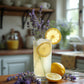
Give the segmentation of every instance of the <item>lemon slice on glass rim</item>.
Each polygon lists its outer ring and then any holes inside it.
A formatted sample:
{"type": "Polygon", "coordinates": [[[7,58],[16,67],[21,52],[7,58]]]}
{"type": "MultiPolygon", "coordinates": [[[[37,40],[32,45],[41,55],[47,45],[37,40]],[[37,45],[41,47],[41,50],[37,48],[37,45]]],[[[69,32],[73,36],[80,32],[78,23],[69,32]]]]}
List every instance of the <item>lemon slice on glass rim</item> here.
{"type": "Polygon", "coordinates": [[[48,42],[44,42],[40,44],[37,48],[37,53],[42,57],[46,57],[50,54],[51,50],[51,44],[48,42]]]}
{"type": "Polygon", "coordinates": [[[56,28],[51,28],[47,30],[45,34],[45,38],[51,40],[52,42],[52,44],[56,44],[60,42],[61,38],[61,34],[59,30],[56,28]]]}
{"type": "Polygon", "coordinates": [[[46,79],[50,82],[57,82],[61,80],[62,78],[62,76],[56,73],[47,73],[46,75],[46,79]]]}

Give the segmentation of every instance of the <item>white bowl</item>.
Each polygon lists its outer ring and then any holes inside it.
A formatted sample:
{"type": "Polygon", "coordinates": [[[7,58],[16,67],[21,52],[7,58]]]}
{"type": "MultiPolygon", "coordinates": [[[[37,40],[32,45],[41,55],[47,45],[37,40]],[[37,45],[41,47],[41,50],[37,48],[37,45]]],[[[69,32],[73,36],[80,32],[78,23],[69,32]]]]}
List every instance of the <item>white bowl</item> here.
{"type": "Polygon", "coordinates": [[[25,4],[22,6],[30,8],[32,7],[32,4],[25,4]]]}

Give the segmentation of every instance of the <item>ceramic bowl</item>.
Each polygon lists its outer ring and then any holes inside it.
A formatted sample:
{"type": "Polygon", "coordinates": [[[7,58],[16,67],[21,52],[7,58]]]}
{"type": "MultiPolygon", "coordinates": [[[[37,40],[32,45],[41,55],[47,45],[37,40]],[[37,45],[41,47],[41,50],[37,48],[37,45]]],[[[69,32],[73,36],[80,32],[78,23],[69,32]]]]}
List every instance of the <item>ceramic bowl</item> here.
{"type": "Polygon", "coordinates": [[[25,4],[22,6],[30,8],[32,7],[32,4],[25,4]]]}

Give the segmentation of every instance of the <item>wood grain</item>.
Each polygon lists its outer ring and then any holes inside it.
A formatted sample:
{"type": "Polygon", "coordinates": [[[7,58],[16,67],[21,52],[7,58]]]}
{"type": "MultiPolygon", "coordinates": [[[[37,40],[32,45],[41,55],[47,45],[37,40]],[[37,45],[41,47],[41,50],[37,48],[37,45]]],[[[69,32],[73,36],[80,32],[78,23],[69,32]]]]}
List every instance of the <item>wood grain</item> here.
{"type": "MultiPolygon", "coordinates": [[[[4,15],[19,16],[22,16],[25,10],[26,11],[32,11],[32,9],[35,9],[35,12],[38,12],[39,10],[39,8],[32,8],[24,7],[20,7],[12,6],[0,5],[0,9],[4,8],[5,12],[4,10],[4,15]]],[[[55,11],[52,9],[43,9],[42,12],[50,13],[55,11]]]]}
{"type": "MultiPolygon", "coordinates": [[[[28,54],[33,54],[33,49],[20,49],[18,50],[0,50],[0,54],[1,56],[6,55],[15,55],[28,54]]],[[[57,55],[54,53],[58,52],[67,51],[71,51],[69,50],[63,50],[56,49],[52,50],[53,55],[57,55]]]]}

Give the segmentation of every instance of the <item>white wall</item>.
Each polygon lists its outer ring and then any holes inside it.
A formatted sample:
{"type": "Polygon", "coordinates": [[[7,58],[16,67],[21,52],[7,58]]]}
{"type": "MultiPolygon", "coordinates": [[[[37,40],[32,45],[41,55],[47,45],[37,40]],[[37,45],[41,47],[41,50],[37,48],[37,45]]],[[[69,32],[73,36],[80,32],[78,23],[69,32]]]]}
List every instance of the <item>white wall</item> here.
{"type": "MultiPolygon", "coordinates": [[[[17,16],[4,16],[3,19],[3,27],[4,28],[0,29],[0,40],[1,38],[1,37],[4,33],[5,34],[9,33],[11,28],[15,28],[14,29],[19,31],[21,34],[23,38],[26,34],[27,27],[25,25],[25,29],[22,29],[22,25],[21,18],[23,17],[17,16]]],[[[26,23],[26,25],[27,25],[27,24],[26,23]]]]}

